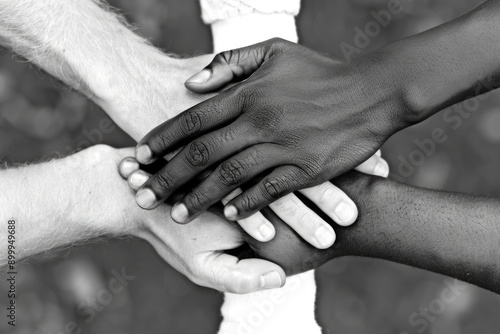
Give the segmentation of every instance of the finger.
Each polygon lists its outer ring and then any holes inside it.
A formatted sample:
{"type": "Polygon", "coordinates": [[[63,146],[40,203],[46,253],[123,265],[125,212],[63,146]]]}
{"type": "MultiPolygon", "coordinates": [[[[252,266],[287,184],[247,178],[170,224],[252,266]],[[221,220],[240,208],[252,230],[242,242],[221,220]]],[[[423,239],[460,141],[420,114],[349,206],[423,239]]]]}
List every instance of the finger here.
{"type": "Polygon", "coordinates": [[[210,253],[202,263],[201,268],[196,272],[201,273],[201,280],[209,287],[221,291],[239,294],[244,294],[263,290],[279,288],[285,285],[286,279],[285,273],[281,267],[269,261],[258,259],[248,259],[240,260],[236,257],[223,253],[210,253]]]}
{"type": "Polygon", "coordinates": [[[333,228],[313,211],[309,208],[294,194],[289,194],[268,205],[276,214],[306,241],[318,249],[325,249],[331,247],[335,240],[336,236],[333,228]]]}
{"type": "Polygon", "coordinates": [[[229,220],[237,220],[247,218],[251,215],[269,205],[280,198],[283,197],[296,190],[309,187],[303,183],[304,175],[297,167],[291,166],[282,166],[275,169],[255,185],[247,190],[242,194],[231,201],[224,207],[224,215],[229,220]]]}
{"type": "MultiPolygon", "coordinates": [[[[215,169],[205,180],[195,187],[184,197],[180,203],[176,204],[172,210],[172,218],[179,223],[186,223],[190,221],[213,204],[218,202],[234,190],[270,168],[283,164],[285,160],[282,154],[280,155],[275,146],[263,144],[250,147],[220,164],[215,169]],[[276,157],[275,159],[268,159],[269,156],[276,157]]],[[[250,215],[241,218],[248,218],[250,215]]]]}
{"type": "Polygon", "coordinates": [[[163,157],[189,142],[191,140],[211,131],[221,127],[231,122],[241,113],[242,101],[243,100],[239,94],[234,94],[233,89],[228,91],[201,103],[189,109],[169,120],[161,124],[148,133],[144,138],[139,141],[135,151],[135,156],[138,161],[143,164],[151,163],[156,158],[163,157]]]}
{"type": "Polygon", "coordinates": [[[316,206],[336,222],[339,226],[348,226],[355,222],[358,215],[358,211],[354,202],[340,189],[331,183],[330,182],[326,182],[321,185],[300,190],[300,192],[313,202],[316,206]]]}
{"type": "Polygon", "coordinates": [[[380,157],[382,156],[381,150],[380,149],[378,150],[377,151],[375,154],[380,157]]]}
{"type": "MultiPolygon", "coordinates": [[[[248,218],[236,221],[243,229],[246,232],[253,238],[261,242],[267,242],[273,239],[276,233],[275,229],[271,222],[266,218],[264,216],[261,212],[258,212],[248,218]]],[[[237,189],[223,199],[222,202],[225,205],[232,199],[242,193],[241,187],[237,189]]]]}
{"type": "Polygon", "coordinates": [[[119,172],[121,176],[125,179],[127,179],[131,173],[139,169],[140,167],[139,163],[137,161],[134,157],[127,157],[123,159],[122,159],[119,165],[119,172]]]}
{"type": "Polygon", "coordinates": [[[246,47],[227,51],[217,54],[209,65],[199,72],[191,77],[185,82],[185,86],[190,90],[197,93],[207,93],[218,89],[236,80],[242,80],[248,77],[260,67],[273,53],[276,49],[274,44],[276,41],[271,40],[246,47]]]}
{"type": "Polygon", "coordinates": [[[386,161],[382,158],[376,154],[354,169],[358,171],[366,174],[378,176],[386,178],[389,174],[389,167],[386,161]]]}
{"type": "Polygon", "coordinates": [[[130,188],[136,191],[146,183],[151,176],[151,174],[141,170],[137,170],[130,174],[130,175],[127,180],[130,188]]]}
{"type": "MultiPolygon", "coordinates": [[[[211,166],[217,162],[243,149],[252,144],[252,141],[256,141],[251,134],[247,134],[246,126],[231,125],[213,133],[208,134],[197,139],[191,142],[164,167],[147,182],[143,187],[149,189],[155,194],[156,200],[160,202],[168,198],[181,187],[211,166]]],[[[137,202],[140,206],[146,209],[153,208],[157,206],[156,202],[147,203],[137,202]]],[[[220,199],[232,190],[230,190],[199,210],[203,210],[220,199]]],[[[211,193],[202,194],[202,200],[211,193]]],[[[181,210],[181,207],[176,207],[177,211],[181,210]]],[[[197,209],[193,214],[199,212],[197,209]]],[[[202,204],[206,204],[205,199],[202,204]]]]}

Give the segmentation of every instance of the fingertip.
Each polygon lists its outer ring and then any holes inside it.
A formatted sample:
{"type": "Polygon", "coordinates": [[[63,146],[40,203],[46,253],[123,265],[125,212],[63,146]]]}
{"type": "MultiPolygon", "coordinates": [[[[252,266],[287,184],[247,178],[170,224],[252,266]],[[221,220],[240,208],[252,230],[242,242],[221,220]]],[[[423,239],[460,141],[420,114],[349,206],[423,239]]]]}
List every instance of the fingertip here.
{"type": "Polygon", "coordinates": [[[129,175],[140,168],[139,164],[135,158],[133,157],[127,157],[123,159],[122,159],[119,165],[119,172],[122,177],[126,179],[130,176],[129,175]]]}
{"type": "Polygon", "coordinates": [[[203,84],[207,82],[210,79],[212,75],[212,71],[209,69],[203,69],[203,70],[195,74],[186,80],[185,84],[203,84]]]}
{"type": "Polygon", "coordinates": [[[188,222],[189,216],[189,211],[186,205],[182,203],[179,202],[174,205],[171,210],[171,217],[176,223],[181,224],[185,224],[188,222]]]}
{"type": "Polygon", "coordinates": [[[260,237],[259,241],[264,242],[268,242],[274,238],[276,233],[276,231],[274,227],[270,222],[266,222],[266,223],[261,224],[258,230],[260,237]]]}
{"type": "Polygon", "coordinates": [[[128,184],[131,189],[136,190],[136,191],[146,183],[149,179],[151,175],[141,170],[135,170],[134,172],[130,174],[127,180],[128,184]]]}
{"type": "Polygon", "coordinates": [[[389,174],[390,171],[388,163],[384,160],[386,159],[379,158],[379,160],[376,165],[374,169],[374,175],[381,176],[379,177],[387,178],[389,174]]]}
{"type": "Polygon", "coordinates": [[[224,209],[224,214],[227,219],[233,221],[237,219],[238,211],[238,210],[235,205],[230,204],[232,205],[226,205],[224,209]]]}
{"type": "Polygon", "coordinates": [[[141,144],[136,147],[135,152],[135,157],[139,163],[144,164],[148,164],[152,162],[153,162],[153,153],[151,149],[148,145],[144,144],[141,144]]]}
{"type": "Polygon", "coordinates": [[[355,204],[351,201],[341,200],[336,206],[334,210],[335,215],[337,218],[335,220],[338,225],[346,227],[352,225],[356,221],[358,214],[358,210],[355,204]]]}
{"type": "Polygon", "coordinates": [[[283,270],[280,268],[279,269],[262,274],[259,278],[259,288],[265,290],[281,288],[286,284],[286,275],[283,270]]]}
{"type": "Polygon", "coordinates": [[[137,192],[136,197],[136,202],[140,207],[144,209],[149,210],[155,209],[159,205],[159,201],[157,200],[156,196],[152,190],[147,188],[142,188],[137,192]]]}
{"type": "Polygon", "coordinates": [[[325,224],[319,227],[316,231],[314,235],[317,245],[313,245],[319,249],[326,249],[332,246],[334,243],[336,239],[336,235],[333,229],[331,226],[325,223],[325,224]]]}

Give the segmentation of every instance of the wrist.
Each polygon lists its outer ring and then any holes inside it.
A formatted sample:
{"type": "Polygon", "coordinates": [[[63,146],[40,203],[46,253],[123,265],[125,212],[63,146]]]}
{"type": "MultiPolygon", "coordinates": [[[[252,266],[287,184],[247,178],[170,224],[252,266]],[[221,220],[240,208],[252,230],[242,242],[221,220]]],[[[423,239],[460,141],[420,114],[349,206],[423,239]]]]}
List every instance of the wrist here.
{"type": "Polygon", "coordinates": [[[65,167],[73,177],[71,188],[65,184],[65,188],[71,189],[69,196],[69,207],[74,209],[69,211],[67,220],[71,223],[98,236],[105,235],[117,236],[121,235],[136,234],[141,227],[140,210],[135,204],[134,193],[128,186],[126,181],[121,178],[118,172],[118,165],[122,158],[133,155],[133,149],[115,149],[105,145],[96,145],[64,159],[63,160],[65,167]]]}
{"type": "Polygon", "coordinates": [[[185,59],[176,59],[161,53],[152,47],[142,45],[143,51],[142,55],[121,66],[111,66],[109,76],[115,80],[111,88],[101,85],[94,85],[93,90],[103,92],[98,94],[99,98],[95,102],[103,108],[123,130],[137,141],[158,125],[175,116],[182,111],[191,107],[212,95],[198,95],[190,92],[183,86],[186,80],[208,64],[213,56],[208,55],[185,59]]]}
{"type": "Polygon", "coordinates": [[[383,142],[398,131],[413,124],[411,118],[410,105],[406,95],[406,83],[403,79],[404,73],[397,61],[397,54],[388,50],[381,50],[371,53],[348,64],[349,67],[355,68],[360,78],[358,81],[365,96],[369,99],[369,103],[366,109],[366,122],[372,134],[378,137],[383,142]]]}

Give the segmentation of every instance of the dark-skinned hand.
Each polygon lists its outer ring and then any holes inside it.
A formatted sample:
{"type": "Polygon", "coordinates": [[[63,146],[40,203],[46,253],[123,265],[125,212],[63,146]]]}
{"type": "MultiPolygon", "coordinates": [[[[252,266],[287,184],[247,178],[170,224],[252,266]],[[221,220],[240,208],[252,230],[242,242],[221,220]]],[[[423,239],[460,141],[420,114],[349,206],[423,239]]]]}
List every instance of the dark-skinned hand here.
{"type": "Polygon", "coordinates": [[[214,171],[198,184],[173,208],[172,217],[179,222],[187,222],[230,193],[258,175],[263,179],[226,204],[224,212],[227,219],[236,220],[248,217],[280,198],[294,191],[318,185],[351,170],[371,157],[394,131],[388,120],[392,110],[403,107],[388,85],[384,87],[384,81],[374,67],[364,63],[350,64],[343,63],[298,45],[275,39],[248,47],[221,53],[203,70],[186,82],[186,88],[198,93],[212,92],[234,82],[244,81],[193,107],[154,129],[140,141],[135,152],[137,160],[145,164],[167,155],[171,156],[185,146],[165,167],[142,186],[155,194],[155,201],[142,206],[150,209],[169,197],[187,183],[207,171],[214,171]]]}

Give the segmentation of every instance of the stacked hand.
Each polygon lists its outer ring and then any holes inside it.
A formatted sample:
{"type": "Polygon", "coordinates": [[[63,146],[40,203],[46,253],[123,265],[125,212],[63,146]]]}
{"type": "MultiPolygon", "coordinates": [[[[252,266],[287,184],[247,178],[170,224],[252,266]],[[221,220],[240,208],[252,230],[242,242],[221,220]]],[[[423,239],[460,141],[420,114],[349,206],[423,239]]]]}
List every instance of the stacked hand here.
{"type": "Polygon", "coordinates": [[[143,164],[149,164],[164,156],[170,161],[154,176],[141,171],[132,174],[131,185],[138,191],[137,202],[142,208],[153,209],[167,199],[173,200],[183,194],[172,210],[172,218],[179,223],[187,223],[214,204],[222,200],[226,206],[224,211],[226,218],[238,221],[248,233],[262,242],[274,237],[274,229],[266,235],[260,231],[270,229],[271,225],[259,211],[268,205],[309,243],[319,248],[327,248],[334,242],[335,236],[332,228],[292,193],[297,190],[341,226],[351,225],[358,215],[355,205],[343,192],[328,181],[360,164],[359,171],[382,176],[388,176],[387,163],[375,152],[390,134],[389,127],[385,125],[388,112],[394,108],[392,100],[375,90],[377,82],[372,82],[348,66],[299,46],[279,40],[272,40],[249,47],[218,54],[208,67],[187,81],[185,86],[197,93],[213,92],[234,81],[246,80],[193,107],[157,127],[142,139],[136,149],[136,159],[143,164]]]}

